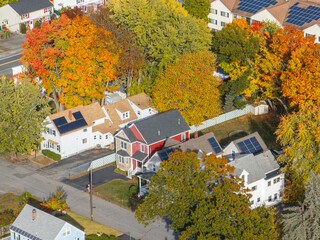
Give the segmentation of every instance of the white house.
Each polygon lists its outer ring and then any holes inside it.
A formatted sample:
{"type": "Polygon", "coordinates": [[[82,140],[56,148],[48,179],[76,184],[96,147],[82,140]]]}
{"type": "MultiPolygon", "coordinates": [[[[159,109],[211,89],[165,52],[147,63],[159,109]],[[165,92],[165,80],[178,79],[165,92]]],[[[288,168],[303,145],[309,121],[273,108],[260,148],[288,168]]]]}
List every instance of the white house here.
{"type": "Polygon", "coordinates": [[[9,3],[1,7],[0,8],[0,24],[5,25],[10,31],[15,32],[19,32],[21,24],[24,24],[31,29],[32,29],[37,21],[48,21],[53,10],[53,4],[48,0],[20,0],[15,2],[9,3]]]}
{"type": "Polygon", "coordinates": [[[157,112],[150,107],[150,98],[143,93],[122,100],[118,102],[106,105],[102,107],[97,103],[95,103],[85,106],[78,106],[74,108],[53,114],[46,118],[47,123],[45,132],[42,133],[41,150],[47,149],[61,155],[61,158],[65,158],[83,151],[96,147],[105,147],[113,143],[114,141],[113,135],[124,125],[134,120],[146,117],[156,113],[157,112]]]}
{"type": "Polygon", "coordinates": [[[41,210],[26,204],[15,220],[10,227],[10,240],[39,240],[43,239],[48,240],[85,240],[85,232],[61,219],[60,219],[41,210]]]}
{"type": "Polygon", "coordinates": [[[252,190],[249,193],[253,195],[250,199],[252,206],[255,207],[265,204],[267,207],[278,203],[282,201],[281,192],[284,188],[284,174],[280,172],[280,167],[273,155],[267,148],[267,147],[257,132],[231,142],[223,151],[223,156],[229,160],[229,164],[235,167],[235,174],[244,180],[245,186],[252,190]]]}
{"type": "Polygon", "coordinates": [[[99,6],[105,6],[106,2],[106,0],[53,0],[55,10],[59,10],[62,8],[66,8],[68,7],[72,8],[77,7],[81,8],[84,12],[91,11],[96,11],[99,6]]]}
{"type": "Polygon", "coordinates": [[[267,20],[276,22],[280,26],[291,25],[299,30],[303,30],[306,36],[314,35],[316,39],[315,42],[320,42],[320,13],[319,15],[320,8],[319,1],[315,0],[270,0],[266,1],[248,0],[213,0],[211,3],[210,13],[208,16],[209,20],[208,27],[214,31],[221,30],[227,23],[231,23],[235,18],[245,18],[249,24],[256,21],[260,22],[267,20]]]}

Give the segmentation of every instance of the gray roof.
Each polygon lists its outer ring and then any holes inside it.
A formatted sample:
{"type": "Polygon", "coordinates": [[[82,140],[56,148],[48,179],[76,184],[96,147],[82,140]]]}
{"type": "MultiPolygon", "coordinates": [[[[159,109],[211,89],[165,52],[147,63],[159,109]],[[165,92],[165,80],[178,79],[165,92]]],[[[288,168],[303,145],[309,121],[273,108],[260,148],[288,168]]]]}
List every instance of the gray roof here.
{"type": "Polygon", "coordinates": [[[271,172],[279,169],[279,166],[274,157],[270,150],[266,151],[257,155],[250,154],[244,155],[242,157],[235,160],[231,162],[229,162],[229,165],[233,166],[237,169],[234,174],[238,174],[242,172],[241,170],[245,170],[249,173],[248,180],[249,184],[254,182],[258,180],[267,178],[267,174],[271,172]]]}
{"type": "MultiPolygon", "coordinates": [[[[147,144],[152,144],[159,141],[164,140],[168,138],[190,130],[190,128],[181,115],[177,109],[173,109],[162,113],[153,115],[146,118],[141,119],[131,123],[134,124],[141,134],[146,141],[147,144]]],[[[132,131],[125,126],[124,131],[131,141],[132,136],[128,136],[128,132],[132,131]]]]}
{"type": "Polygon", "coordinates": [[[117,154],[124,157],[128,157],[129,155],[126,151],[122,150],[119,150],[118,152],[117,150],[117,154]]]}
{"type": "Polygon", "coordinates": [[[180,142],[173,139],[168,139],[165,144],[163,150],[159,151],[159,153],[166,151],[169,149],[180,149],[184,152],[194,152],[198,153],[200,149],[203,153],[210,154],[210,153],[217,154],[214,150],[208,140],[208,139],[212,138],[216,138],[212,132],[210,132],[197,138],[194,138],[184,142],[180,142]]]}
{"type": "Polygon", "coordinates": [[[148,154],[143,153],[139,151],[137,151],[137,153],[136,151],[132,157],[133,158],[139,161],[143,161],[148,155],[148,154]]]}
{"type": "Polygon", "coordinates": [[[49,7],[51,7],[54,5],[48,0],[18,0],[20,1],[10,3],[7,5],[9,5],[20,15],[32,12],[49,7]]]}
{"type": "Polygon", "coordinates": [[[141,175],[138,175],[138,178],[140,178],[144,180],[151,181],[152,176],[155,175],[155,172],[144,172],[146,173],[142,173],[141,175]]]}
{"type": "Polygon", "coordinates": [[[26,204],[16,219],[11,226],[10,229],[14,230],[18,232],[26,237],[30,239],[54,240],[66,223],[66,222],[43,211],[31,206],[26,204]],[[34,221],[32,218],[32,212],[34,208],[36,211],[36,217],[34,221]]]}

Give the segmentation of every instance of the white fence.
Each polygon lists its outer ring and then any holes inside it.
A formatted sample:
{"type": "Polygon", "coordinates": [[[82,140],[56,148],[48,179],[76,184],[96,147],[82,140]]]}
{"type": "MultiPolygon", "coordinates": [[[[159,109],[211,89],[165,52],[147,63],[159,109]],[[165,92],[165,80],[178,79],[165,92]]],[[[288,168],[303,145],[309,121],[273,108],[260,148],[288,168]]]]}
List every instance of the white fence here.
{"type": "Polygon", "coordinates": [[[207,128],[233,119],[247,114],[251,113],[255,115],[259,115],[263,114],[268,113],[268,107],[266,104],[262,104],[257,106],[248,105],[243,109],[238,109],[222,114],[217,117],[204,121],[201,125],[197,126],[194,125],[190,127],[191,129],[190,133],[193,133],[207,128]]]}

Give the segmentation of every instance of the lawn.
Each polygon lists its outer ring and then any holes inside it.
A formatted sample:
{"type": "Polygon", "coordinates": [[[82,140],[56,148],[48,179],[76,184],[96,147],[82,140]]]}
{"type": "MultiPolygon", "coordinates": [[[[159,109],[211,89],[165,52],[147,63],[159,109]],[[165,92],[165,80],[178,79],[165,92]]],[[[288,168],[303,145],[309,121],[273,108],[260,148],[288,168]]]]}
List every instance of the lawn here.
{"type": "Polygon", "coordinates": [[[138,182],[135,178],[129,181],[125,181],[120,179],[116,179],[109,182],[95,188],[94,189],[94,194],[106,200],[114,203],[120,206],[127,208],[134,209],[136,208],[136,204],[134,200],[130,199],[130,196],[137,194],[138,186],[138,182]]]}
{"type": "Polygon", "coordinates": [[[63,215],[59,216],[59,218],[66,221],[82,230],[87,234],[85,235],[93,234],[97,234],[98,232],[101,234],[106,233],[104,234],[117,236],[121,234],[123,234],[122,233],[112,228],[99,223],[94,221],[90,221],[90,219],[75,213],[71,211],[68,211],[66,215],[63,215]]]}
{"type": "Polygon", "coordinates": [[[203,130],[199,131],[199,136],[205,134],[212,131],[219,142],[221,146],[225,146],[235,139],[239,138],[251,133],[258,132],[262,138],[265,142],[269,149],[274,149],[279,150],[281,149],[280,145],[276,141],[276,136],[274,133],[278,125],[279,121],[276,117],[271,114],[262,115],[256,116],[251,114],[247,114],[247,115],[213,126],[203,130]]]}
{"type": "Polygon", "coordinates": [[[19,196],[15,194],[11,193],[0,194],[0,212],[4,211],[6,209],[10,209],[17,210],[19,205],[19,196]]]}

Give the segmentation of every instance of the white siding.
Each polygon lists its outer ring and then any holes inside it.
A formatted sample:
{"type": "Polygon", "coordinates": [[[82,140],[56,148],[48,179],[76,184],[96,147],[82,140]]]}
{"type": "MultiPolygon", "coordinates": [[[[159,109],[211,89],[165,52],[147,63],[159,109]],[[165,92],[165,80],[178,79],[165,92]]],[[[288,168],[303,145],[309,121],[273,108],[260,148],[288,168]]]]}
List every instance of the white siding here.
{"type": "Polygon", "coordinates": [[[208,16],[209,20],[208,26],[210,29],[217,30],[221,30],[223,27],[223,23],[227,24],[232,22],[233,18],[231,11],[219,0],[217,0],[211,3],[210,12],[208,16]],[[225,13],[229,15],[228,17],[226,16],[222,16],[223,13],[225,13]],[[216,9],[216,13],[215,15],[215,11],[216,9]]]}
{"type": "Polygon", "coordinates": [[[96,4],[96,5],[100,4],[100,5],[104,4],[104,0],[69,0],[54,0],[54,8],[57,10],[59,10],[64,7],[72,7],[70,8],[86,6],[90,4],[96,4]]]}
{"type": "Polygon", "coordinates": [[[320,37],[320,28],[318,24],[314,24],[316,25],[313,25],[303,30],[306,36],[307,35],[315,35],[315,41],[316,43],[320,43],[319,39],[320,37]]]}
{"type": "Polygon", "coordinates": [[[3,21],[6,20],[8,21],[8,25],[7,26],[9,30],[13,32],[17,32],[20,30],[19,25],[20,21],[21,23],[21,18],[17,12],[12,9],[9,5],[4,5],[6,6],[0,7],[0,24],[3,24],[3,21]]]}
{"type": "Polygon", "coordinates": [[[277,23],[280,27],[281,25],[281,23],[275,18],[273,16],[269,11],[265,9],[265,10],[262,11],[257,13],[256,14],[251,16],[251,19],[255,21],[263,22],[265,20],[273,21],[277,23]]]}

